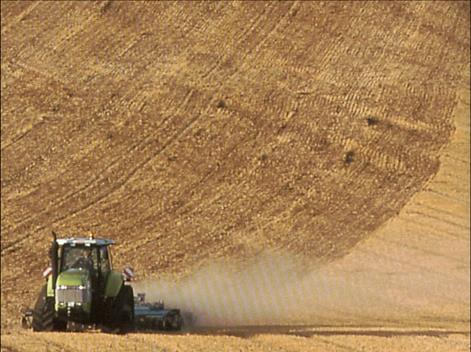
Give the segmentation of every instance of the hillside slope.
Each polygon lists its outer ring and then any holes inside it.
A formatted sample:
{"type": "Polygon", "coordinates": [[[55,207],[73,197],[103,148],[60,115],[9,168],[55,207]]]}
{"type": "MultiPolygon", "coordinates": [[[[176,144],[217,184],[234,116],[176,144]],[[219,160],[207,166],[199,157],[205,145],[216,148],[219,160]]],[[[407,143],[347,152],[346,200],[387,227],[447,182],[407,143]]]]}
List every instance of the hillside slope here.
{"type": "MultiPolygon", "coordinates": [[[[1,2],[2,89],[1,94],[1,213],[2,311],[10,315],[36,295],[42,269],[47,265],[46,251],[51,228],[65,235],[92,232],[118,241],[115,253],[117,264],[131,263],[142,277],[169,274],[187,274],[220,258],[242,261],[267,249],[295,254],[318,265],[344,257],[401,209],[440,169],[440,154],[454,132],[452,114],[458,100],[457,92],[465,68],[469,66],[469,3],[298,3],[186,3],[60,2],[1,2]]],[[[399,236],[394,241],[407,244],[410,239],[399,236]]],[[[469,232],[469,221],[461,231],[469,232]]]]}

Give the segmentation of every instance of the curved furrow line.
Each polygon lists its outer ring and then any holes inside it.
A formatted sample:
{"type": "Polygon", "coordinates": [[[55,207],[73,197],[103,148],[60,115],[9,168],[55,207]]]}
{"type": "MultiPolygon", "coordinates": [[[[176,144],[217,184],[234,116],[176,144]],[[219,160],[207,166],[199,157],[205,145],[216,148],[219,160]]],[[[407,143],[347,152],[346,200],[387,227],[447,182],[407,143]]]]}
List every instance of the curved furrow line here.
{"type": "MultiPolygon", "coordinates": [[[[20,61],[15,61],[15,65],[23,69],[24,70],[32,72],[36,74],[41,77],[43,77],[47,80],[59,83],[62,89],[66,90],[70,90],[71,84],[61,79],[54,75],[52,75],[42,70],[35,68],[20,61]]],[[[10,142],[2,141],[1,150],[3,152],[10,148],[20,141],[36,128],[46,122],[43,115],[38,122],[35,123],[16,137],[13,137],[10,142]]]]}
{"type": "MultiPolygon", "coordinates": [[[[107,172],[120,163],[130,154],[146,147],[154,141],[153,135],[150,135],[133,144],[122,153],[118,153],[118,157],[115,158],[103,168],[100,172],[96,172],[94,176],[88,182],[77,189],[58,198],[55,195],[53,204],[39,213],[31,214],[22,220],[16,223],[18,225],[14,228],[6,227],[5,230],[14,231],[24,224],[28,221],[30,222],[36,218],[46,213],[51,212],[55,209],[59,209],[66,201],[74,197],[79,196],[92,186],[104,180],[108,179],[109,175],[114,173],[111,170],[108,174],[107,172]]],[[[169,114],[157,127],[157,129],[164,125],[170,118],[169,114]]],[[[65,170],[57,176],[59,178],[68,171],[65,170]]]]}
{"type": "MultiPolygon", "coordinates": [[[[61,197],[55,198],[55,202],[50,206],[38,213],[32,214],[16,222],[16,226],[4,228],[8,231],[14,232],[24,225],[25,223],[33,221],[42,215],[53,212],[55,209],[59,209],[64,203],[70,199],[80,195],[95,184],[107,179],[109,174],[113,174],[112,168],[122,162],[123,156],[119,156],[115,158],[102,169],[101,172],[97,172],[89,181],[72,192],[68,193],[61,197]]],[[[151,136],[141,141],[132,145],[121,155],[126,155],[140,148],[147,146],[152,140],[151,136]]]]}
{"type": "Polygon", "coordinates": [[[404,242],[391,240],[383,237],[379,240],[384,243],[388,243],[392,244],[409,249],[419,252],[438,257],[444,258],[455,263],[461,264],[465,264],[468,260],[465,258],[458,259],[451,255],[447,255],[431,250],[427,249],[423,247],[415,246],[404,242]]]}
{"type": "Polygon", "coordinates": [[[298,1],[294,1],[287,12],[277,21],[275,21],[275,25],[269,30],[267,34],[265,34],[262,38],[251,51],[252,52],[253,50],[256,54],[269,38],[271,38],[280,28],[285,27],[290,23],[286,23],[288,18],[293,16],[296,14],[300,7],[300,5],[298,1]]]}
{"type": "MultiPolygon", "coordinates": [[[[90,202],[86,203],[80,207],[75,209],[60,217],[54,220],[50,225],[55,225],[67,218],[82,212],[101,202],[105,199],[110,197],[113,194],[118,191],[134,176],[151,161],[157,157],[169,147],[174,142],[195,124],[200,116],[197,116],[184,126],[167,141],[157,152],[152,154],[142,162],[140,163],[127,174],[117,179],[108,192],[97,197],[90,202]]],[[[27,239],[35,233],[33,232],[13,241],[13,243],[9,243],[2,245],[1,253],[3,253],[19,247],[27,239]]],[[[40,231],[46,227],[42,226],[35,231],[40,231]]]]}
{"type": "Polygon", "coordinates": [[[462,159],[452,156],[448,154],[442,154],[442,157],[446,159],[452,160],[463,164],[468,164],[468,160],[464,159],[462,159]]]}
{"type": "MultiPolygon", "coordinates": [[[[29,69],[34,71],[46,77],[51,79],[51,76],[45,72],[41,71],[38,70],[31,67],[28,67],[29,69]]],[[[68,85],[61,81],[60,81],[63,85],[67,86],[68,85]]],[[[145,69],[145,67],[144,66],[141,70],[142,73],[145,69]]],[[[109,101],[108,106],[111,106],[112,104],[112,102],[110,102],[109,101]]],[[[184,107],[181,106],[181,109],[185,108],[184,107]]],[[[106,110],[106,107],[103,109],[106,110]]],[[[137,84],[136,82],[135,84],[137,84]]]]}
{"type": "MultiPolygon", "coordinates": [[[[127,149],[125,153],[121,153],[118,157],[114,159],[108,164],[87,183],[74,191],[60,198],[49,207],[43,210],[42,212],[34,214],[19,222],[12,228],[7,228],[4,230],[12,232],[17,231],[20,227],[24,227],[26,222],[32,222],[36,219],[45,214],[52,213],[56,210],[60,209],[64,203],[70,199],[81,195],[91,187],[97,184],[104,180],[108,179],[110,173],[112,176],[115,172],[111,169],[115,166],[121,164],[125,157],[133,153],[137,153],[138,154],[145,150],[147,146],[151,145],[155,142],[154,137],[150,135],[127,149]]],[[[195,91],[191,90],[184,98],[183,103],[179,107],[176,113],[178,115],[188,104],[194,92],[195,91]]],[[[166,122],[170,120],[170,115],[162,121],[157,128],[163,126],[166,122]]]]}
{"type": "Polygon", "coordinates": [[[464,230],[469,230],[469,226],[464,224],[457,223],[439,216],[432,215],[428,213],[420,211],[415,211],[411,210],[407,213],[411,214],[415,214],[425,218],[429,218],[433,219],[438,220],[451,226],[452,227],[464,230]]]}
{"type": "Polygon", "coordinates": [[[7,23],[2,29],[0,34],[5,35],[12,27],[20,22],[28,15],[37,8],[37,6],[42,2],[35,2],[30,5],[12,20],[11,23],[7,23]]]}
{"type": "MultiPolygon", "coordinates": [[[[214,176],[221,170],[217,168],[212,168],[209,172],[205,174],[202,178],[194,183],[189,185],[182,190],[183,195],[189,191],[189,190],[193,190],[198,189],[197,185],[205,187],[209,180],[214,176]]],[[[230,156],[237,152],[239,147],[243,145],[244,143],[248,143],[254,140],[253,135],[248,135],[247,137],[243,138],[239,141],[232,146],[234,147],[229,148],[226,154],[222,158],[222,165],[219,167],[223,167],[224,162],[230,161],[230,156]]],[[[189,202],[184,205],[184,209],[185,208],[191,209],[192,204],[200,202],[200,200],[196,199],[189,202]]],[[[157,216],[160,214],[154,215],[152,216],[157,216]]],[[[168,220],[171,221],[171,219],[168,220]]]]}
{"type": "MultiPolygon", "coordinates": [[[[208,182],[210,180],[220,172],[223,165],[225,161],[229,160],[231,155],[239,149],[237,148],[245,142],[253,140],[249,135],[247,138],[243,139],[236,143],[235,143],[233,147],[229,149],[225,155],[221,157],[223,163],[218,167],[214,167],[212,168],[198,180],[185,186],[181,191],[182,194],[187,194],[191,190],[197,193],[199,186],[205,186],[208,182]]],[[[181,212],[184,213],[189,211],[192,209],[194,204],[201,202],[201,199],[194,199],[185,203],[181,208],[181,212]]],[[[143,220],[145,223],[146,219],[158,218],[160,219],[167,209],[163,208],[157,213],[153,213],[149,216],[143,220]]],[[[162,225],[167,224],[174,221],[173,219],[167,219],[169,220],[159,223],[162,225]]],[[[132,228],[135,224],[131,224],[127,227],[122,229],[125,233],[128,227],[132,228]]],[[[228,116],[234,116],[231,112],[228,116]]]]}
{"type": "Polygon", "coordinates": [[[5,151],[19,142],[30,133],[33,129],[39,125],[43,124],[45,122],[44,120],[40,120],[40,121],[34,124],[29,128],[18,135],[13,137],[12,137],[10,141],[6,141],[2,143],[1,151],[3,152],[5,151]]]}
{"type": "Polygon", "coordinates": [[[422,221],[418,219],[413,219],[409,217],[403,216],[399,220],[418,226],[427,228],[428,235],[438,238],[443,238],[443,235],[456,240],[468,241],[468,238],[458,234],[456,234],[456,231],[452,231],[448,226],[442,227],[438,226],[427,221],[422,221]]]}
{"type": "Polygon", "coordinates": [[[391,155],[384,150],[383,148],[372,143],[362,144],[361,141],[351,138],[345,137],[340,134],[334,134],[336,135],[329,134],[328,138],[333,144],[342,146],[342,147],[346,153],[353,151],[354,155],[357,154],[367,161],[381,170],[385,170],[389,172],[402,173],[406,172],[408,168],[397,150],[397,155],[391,155]]]}
{"type": "MultiPolygon", "coordinates": [[[[209,172],[202,179],[188,187],[187,191],[191,189],[194,190],[199,188],[194,187],[199,184],[201,186],[200,188],[209,187],[214,188],[213,183],[210,183],[211,186],[207,186],[208,182],[216,173],[214,172],[209,172]]],[[[198,209],[193,205],[201,203],[201,199],[193,199],[193,200],[184,204],[183,208],[188,210],[182,210],[182,213],[195,211],[198,209]]],[[[273,204],[272,200],[277,197],[278,197],[281,190],[277,190],[276,192],[272,192],[262,205],[261,203],[259,210],[268,204],[273,204]]],[[[228,159],[233,152],[236,151],[236,148],[245,142],[252,140],[252,139],[249,135],[247,138],[237,143],[234,147],[230,149],[225,158],[228,159]]],[[[214,233],[218,233],[227,226],[225,223],[222,223],[212,228],[211,232],[206,235],[210,236],[214,233]]],[[[240,184],[235,182],[231,185],[232,189],[239,188],[244,181],[242,180],[240,184]]],[[[235,203],[239,200],[244,198],[244,194],[240,194],[232,201],[235,203]]],[[[172,223],[174,220],[170,218],[161,223],[163,225],[172,223]]],[[[217,196],[219,198],[225,198],[227,194],[232,194],[232,192],[226,192],[217,196]]],[[[215,204],[216,200],[214,199],[210,201],[206,201],[210,204],[215,204]]],[[[226,204],[227,208],[231,206],[231,204],[226,204]]],[[[260,196],[259,194],[253,197],[257,198],[260,196]]],[[[252,212],[258,212],[255,208],[252,212]]]]}
{"type": "MultiPolygon", "coordinates": [[[[365,254],[371,254],[377,257],[381,261],[391,261],[405,265],[406,265],[410,268],[419,269],[423,272],[429,272],[430,269],[429,266],[422,265],[416,264],[418,263],[413,262],[413,257],[409,260],[400,259],[384,253],[385,252],[379,252],[372,249],[359,248],[355,250],[365,254]]],[[[462,276],[450,274],[450,272],[444,272],[440,270],[434,269],[433,273],[448,279],[452,278],[460,280],[462,276]]],[[[401,245],[402,247],[402,242],[401,245]]]]}
{"type": "MultiPolygon", "coordinates": [[[[439,207],[432,206],[424,203],[422,202],[414,202],[416,203],[414,205],[418,208],[423,208],[428,209],[429,213],[431,210],[431,212],[441,214],[445,214],[449,216],[458,220],[466,220],[462,217],[464,215],[459,213],[455,210],[452,211],[447,208],[443,206],[439,207]]],[[[437,182],[437,180],[433,178],[432,182],[437,182]]]]}
{"type": "Polygon", "coordinates": [[[100,14],[99,12],[95,12],[85,17],[85,20],[81,19],[80,23],[77,25],[72,27],[71,31],[69,27],[69,31],[59,40],[58,39],[58,43],[53,46],[52,49],[53,52],[58,51],[60,51],[61,46],[66,44],[68,42],[78,34],[80,33],[89,26],[89,24],[99,18],[100,14]]]}
{"type": "MultiPolygon", "coordinates": [[[[248,67],[252,67],[257,68],[256,64],[260,61],[262,61],[261,58],[265,55],[265,51],[260,49],[275,33],[279,31],[282,26],[286,27],[290,24],[286,22],[286,17],[291,15],[289,10],[287,13],[281,17],[280,21],[277,21],[267,33],[263,35],[261,39],[257,41],[253,48],[245,51],[245,56],[243,53],[242,60],[243,64],[228,77],[231,78],[248,67]]],[[[265,68],[273,68],[274,66],[270,61],[273,55],[271,55],[269,59],[264,61],[268,62],[261,67],[265,68]]],[[[278,81],[277,85],[282,85],[282,83],[278,81]]]]}
{"type": "MultiPolygon", "coordinates": [[[[67,199],[77,194],[81,193],[82,190],[85,189],[94,183],[105,178],[101,177],[104,172],[99,172],[94,175],[89,183],[83,187],[78,189],[78,190],[67,193],[64,196],[57,198],[56,195],[50,195],[55,199],[53,206],[57,204],[61,204],[67,199]]],[[[125,151],[127,152],[118,155],[127,155],[127,153],[131,152],[139,147],[139,146],[148,142],[150,138],[145,138],[144,140],[134,144],[125,151]]],[[[117,163],[118,163],[122,156],[118,156],[118,157],[114,159],[107,165],[104,166],[106,167],[101,171],[109,169],[117,163]]],[[[67,175],[68,170],[64,169],[63,171],[59,171],[59,173],[56,178],[63,178],[65,173],[67,175]]],[[[112,102],[108,102],[106,106],[101,110],[104,111],[114,103],[112,102]]],[[[27,220],[25,219],[17,223],[20,224],[27,220]]],[[[165,119],[161,125],[167,121],[165,119]]]]}
{"type": "MultiPolygon", "coordinates": [[[[256,29],[263,20],[270,15],[269,9],[273,10],[273,7],[265,5],[262,12],[256,12],[255,16],[252,20],[250,25],[245,27],[244,29],[238,37],[234,39],[235,44],[230,47],[224,47],[229,49],[228,55],[232,55],[230,48],[233,48],[233,51],[238,50],[243,43],[245,50],[247,43],[251,43],[247,38],[254,33],[256,29]]],[[[212,75],[221,65],[226,60],[222,60],[226,57],[222,57],[222,58],[216,61],[200,78],[205,81],[210,81],[212,75]]],[[[250,49],[246,49],[247,52],[250,49]]]]}
{"type": "Polygon", "coordinates": [[[270,14],[274,7],[269,4],[265,3],[263,7],[262,11],[257,11],[254,18],[250,21],[250,25],[243,28],[246,28],[241,32],[239,36],[235,38],[235,41],[238,45],[247,41],[247,37],[253,33],[259,26],[262,21],[263,20],[270,17],[270,14]]]}
{"type": "Polygon", "coordinates": [[[469,204],[469,200],[464,199],[461,197],[457,197],[444,193],[433,188],[432,187],[434,186],[427,186],[424,190],[425,192],[429,192],[433,194],[437,195],[443,198],[454,201],[454,202],[459,203],[469,204]]]}
{"type": "MultiPolygon", "coordinates": [[[[40,69],[24,62],[23,61],[15,60],[15,65],[20,67],[25,70],[33,72],[40,76],[45,77],[46,79],[51,81],[60,83],[60,84],[65,91],[68,91],[73,85],[71,82],[58,77],[55,75],[48,72],[43,69],[40,69]]],[[[77,97],[80,98],[80,96],[77,97]]]]}

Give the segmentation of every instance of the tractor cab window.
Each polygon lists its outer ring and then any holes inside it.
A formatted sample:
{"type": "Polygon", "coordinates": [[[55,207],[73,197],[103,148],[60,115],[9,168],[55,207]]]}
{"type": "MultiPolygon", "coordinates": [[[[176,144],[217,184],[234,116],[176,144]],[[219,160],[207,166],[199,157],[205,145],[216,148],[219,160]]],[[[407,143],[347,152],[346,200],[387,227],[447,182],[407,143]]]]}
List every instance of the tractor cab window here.
{"type": "Polygon", "coordinates": [[[98,265],[97,248],[92,247],[78,246],[64,246],[62,253],[62,271],[74,268],[77,269],[82,269],[91,271],[95,271],[98,269],[98,265]]]}
{"type": "Polygon", "coordinates": [[[100,248],[100,260],[101,272],[104,273],[105,273],[111,270],[110,264],[110,260],[108,254],[108,248],[105,246],[104,246],[100,248]]]}

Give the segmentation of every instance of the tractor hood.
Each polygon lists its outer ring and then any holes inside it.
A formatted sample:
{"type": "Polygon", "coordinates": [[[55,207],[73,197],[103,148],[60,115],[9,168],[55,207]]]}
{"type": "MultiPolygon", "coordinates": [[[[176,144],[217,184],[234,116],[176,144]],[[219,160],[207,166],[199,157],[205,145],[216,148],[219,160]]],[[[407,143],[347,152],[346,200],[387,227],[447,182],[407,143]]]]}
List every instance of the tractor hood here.
{"type": "Polygon", "coordinates": [[[62,286],[86,286],[90,281],[90,274],[88,270],[80,269],[69,269],[59,274],[56,285],[57,288],[62,288],[62,286]]]}

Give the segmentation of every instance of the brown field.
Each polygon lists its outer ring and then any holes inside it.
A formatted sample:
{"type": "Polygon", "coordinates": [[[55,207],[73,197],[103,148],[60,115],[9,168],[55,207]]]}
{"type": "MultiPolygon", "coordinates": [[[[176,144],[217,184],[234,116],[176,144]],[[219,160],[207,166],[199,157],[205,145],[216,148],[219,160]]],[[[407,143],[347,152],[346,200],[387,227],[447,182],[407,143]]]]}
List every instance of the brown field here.
{"type": "Polygon", "coordinates": [[[470,347],[470,30],[470,2],[303,2],[205,3],[49,2],[1,2],[1,351],[92,351],[115,350],[166,351],[468,351],[470,347]],[[118,241],[114,251],[114,266],[131,264],[139,276],[134,288],[195,314],[197,325],[175,334],[139,332],[123,336],[99,333],[35,333],[18,329],[19,309],[32,304],[41,284],[52,228],[65,236],[91,232],[118,241]]]}

